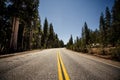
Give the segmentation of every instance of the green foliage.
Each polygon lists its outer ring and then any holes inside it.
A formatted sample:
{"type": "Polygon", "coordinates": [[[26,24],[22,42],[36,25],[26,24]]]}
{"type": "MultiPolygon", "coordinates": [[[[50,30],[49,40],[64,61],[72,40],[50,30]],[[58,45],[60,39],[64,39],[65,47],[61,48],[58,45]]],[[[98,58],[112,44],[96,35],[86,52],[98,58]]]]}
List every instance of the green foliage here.
{"type": "Polygon", "coordinates": [[[48,43],[48,47],[50,48],[54,47],[55,35],[53,28],[53,26],[51,22],[49,30],[48,43]]]}
{"type": "Polygon", "coordinates": [[[110,44],[111,42],[113,46],[115,46],[119,43],[117,43],[120,39],[120,0],[115,0],[115,1],[112,11],[112,23],[110,31],[111,29],[111,34],[110,37],[111,35],[110,44]]]}
{"type": "Polygon", "coordinates": [[[48,34],[49,36],[48,31],[48,22],[46,17],[45,19],[43,29],[42,42],[42,46],[44,46],[44,48],[47,48],[48,34]]]}
{"type": "Polygon", "coordinates": [[[6,1],[8,0],[1,0],[0,3],[0,53],[7,53],[9,48],[10,39],[11,35],[10,32],[11,34],[11,26],[12,26],[10,22],[11,22],[11,19],[9,11],[10,11],[8,8],[8,6],[6,6],[6,1]]]}
{"type": "Polygon", "coordinates": [[[72,34],[71,36],[68,43],[67,44],[67,48],[69,49],[73,49],[73,39],[72,34]]]}
{"type": "Polygon", "coordinates": [[[63,47],[64,44],[63,41],[59,40],[58,36],[54,31],[52,23],[51,22],[49,26],[48,22],[46,17],[44,24],[42,37],[41,42],[42,48],[52,48],[63,47]]]}
{"type": "Polygon", "coordinates": [[[105,21],[106,33],[106,45],[110,44],[111,34],[111,30],[110,32],[111,26],[111,14],[108,7],[106,7],[106,13],[105,11],[106,16],[105,17],[105,21]]]}
{"type": "Polygon", "coordinates": [[[73,39],[72,34],[69,41],[69,45],[73,45],[73,39]]]}
{"type": "Polygon", "coordinates": [[[82,33],[83,34],[82,37],[83,38],[85,43],[84,43],[86,47],[90,42],[90,30],[89,30],[86,22],[85,21],[82,33]]]}
{"type": "Polygon", "coordinates": [[[64,43],[61,39],[59,42],[59,47],[64,47],[64,43]]]}
{"type": "Polygon", "coordinates": [[[82,32],[81,36],[82,34],[81,38],[78,38],[78,36],[73,44],[70,44],[70,39],[67,45],[67,48],[70,49],[77,51],[84,52],[90,52],[91,48],[100,47],[99,49],[101,49],[98,54],[106,55],[110,55],[108,51],[105,50],[105,48],[111,48],[109,47],[114,46],[118,48],[113,49],[111,52],[113,58],[120,60],[120,47],[117,46],[120,46],[120,0],[115,0],[114,7],[113,5],[112,14],[108,7],[106,7],[105,14],[105,18],[102,12],[102,14],[101,14],[99,22],[99,29],[94,30],[94,31],[89,29],[86,22],[85,22],[83,27],[82,28],[82,32]]]}
{"type": "Polygon", "coordinates": [[[103,12],[100,17],[100,23],[99,27],[100,31],[100,42],[103,47],[106,45],[106,29],[104,17],[103,12]]]}
{"type": "MultiPolygon", "coordinates": [[[[39,0],[1,0],[0,3],[0,36],[0,53],[4,53],[3,54],[12,52],[17,51],[21,51],[33,49],[49,48],[58,47],[63,47],[64,45],[63,41],[58,38],[57,34],[55,34],[52,23],[51,25],[50,23],[50,28],[46,17],[45,22],[42,30],[40,18],[38,12],[39,0]],[[19,21],[18,27],[18,31],[14,30],[12,30],[15,23],[14,21],[15,17],[17,20],[17,18],[19,19],[18,23],[19,21]],[[13,37],[12,34],[16,32],[18,35],[13,37]],[[17,46],[15,51],[13,46],[14,45],[17,46]],[[10,45],[12,41],[13,43],[11,44],[13,44],[11,47],[10,45]],[[14,43],[14,41],[16,41],[15,45],[14,43]]],[[[16,26],[15,27],[16,29],[16,26]]]]}

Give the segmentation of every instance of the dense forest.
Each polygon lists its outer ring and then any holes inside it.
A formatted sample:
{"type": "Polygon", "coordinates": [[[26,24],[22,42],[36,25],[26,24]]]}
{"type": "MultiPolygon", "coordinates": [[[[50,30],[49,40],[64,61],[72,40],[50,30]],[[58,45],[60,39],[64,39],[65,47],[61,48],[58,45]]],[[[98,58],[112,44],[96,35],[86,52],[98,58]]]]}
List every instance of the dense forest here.
{"type": "Polygon", "coordinates": [[[49,24],[46,17],[43,26],[42,28],[42,26],[39,13],[38,12],[38,8],[40,3],[39,0],[0,0],[0,54],[12,53],[15,52],[28,50],[37,49],[50,48],[63,47],[64,45],[63,41],[61,40],[59,40],[58,36],[54,31],[52,23],[49,24]]]}
{"type": "Polygon", "coordinates": [[[73,50],[87,53],[96,54],[94,53],[105,55],[111,55],[111,57],[116,59],[120,60],[120,0],[115,0],[114,4],[112,8],[112,10],[111,12],[107,6],[104,14],[103,11],[100,16],[99,24],[99,28],[95,29],[97,30],[92,30],[88,27],[87,22],[85,22],[82,28],[81,38],[77,37],[76,36],[76,40],[74,42],[73,39],[72,34],[71,36],[68,43],[67,44],[67,48],[73,50]],[[95,51],[96,49],[96,53],[95,51]]]}

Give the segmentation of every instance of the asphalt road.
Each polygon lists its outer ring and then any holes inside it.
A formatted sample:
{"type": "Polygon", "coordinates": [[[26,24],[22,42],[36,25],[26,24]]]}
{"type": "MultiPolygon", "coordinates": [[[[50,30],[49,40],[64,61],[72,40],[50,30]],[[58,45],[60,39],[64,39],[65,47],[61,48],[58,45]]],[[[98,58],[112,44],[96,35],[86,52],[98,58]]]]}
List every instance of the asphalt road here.
{"type": "MultiPolygon", "coordinates": [[[[89,55],[82,54],[68,50],[64,48],[59,48],[55,49],[48,49],[31,53],[20,55],[16,55],[11,57],[3,58],[0,59],[0,80],[59,80],[59,76],[60,77],[58,74],[60,73],[58,67],[58,62],[60,62],[57,57],[59,52],[59,54],[60,56],[68,75],[70,79],[71,80],[120,80],[120,63],[116,63],[119,65],[114,65],[114,62],[110,62],[106,60],[101,59],[96,57],[93,57],[89,55]]],[[[62,73],[64,76],[64,71],[62,73]]],[[[61,64],[60,67],[62,66],[61,64]]],[[[61,67],[60,69],[62,69],[61,67]]]]}

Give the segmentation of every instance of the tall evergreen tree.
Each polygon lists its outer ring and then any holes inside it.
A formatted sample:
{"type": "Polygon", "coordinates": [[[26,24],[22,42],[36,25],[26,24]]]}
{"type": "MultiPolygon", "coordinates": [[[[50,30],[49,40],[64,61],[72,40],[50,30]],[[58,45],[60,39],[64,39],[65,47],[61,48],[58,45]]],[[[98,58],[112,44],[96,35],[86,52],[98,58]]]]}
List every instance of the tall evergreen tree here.
{"type": "Polygon", "coordinates": [[[60,47],[58,35],[56,34],[55,33],[55,38],[54,47],[56,48],[60,47]]]}
{"type": "Polygon", "coordinates": [[[41,21],[39,16],[38,25],[37,23],[38,27],[38,35],[37,42],[39,50],[41,48],[42,48],[41,44],[43,43],[41,42],[42,36],[42,31],[43,33],[41,26],[41,21]]]}
{"type": "Polygon", "coordinates": [[[68,44],[67,42],[67,48],[72,49],[73,49],[73,38],[71,34],[68,44]]]}
{"type": "Polygon", "coordinates": [[[54,46],[55,36],[55,35],[52,23],[50,24],[49,33],[48,41],[48,45],[50,48],[54,47],[53,44],[54,46]]]}
{"type": "Polygon", "coordinates": [[[33,48],[37,49],[35,48],[41,48],[41,37],[42,33],[41,29],[40,18],[39,17],[35,19],[34,22],[33,35],[33,41],[32,39],[33,46],[32,44],[33,48]]]}
{"type": "Polygon", "coordinates": [[[106,36],[107,40],[106,38],[106,44],[109,44],[110,43],[111,35],[110,37],[111,34],[111,30],[110,32],[111,26],[111,14],[108,7],[106,7],[106,13],[105,11],[106,16],[105,17],[105,22],[106,32],[106,36]]]}
{"type": "Polygon", "coordinates": [[[45,19],[43,29],[43,31],[42,42],[45,49],[47,47],[48,35],[49,35],[48,32],[48,22],[46,17],[45,19]]]}
{"type": "Polygon", "coordinates": [[[105,19],[105,23],[108,29],[109,27],[110,29],[111,23],[111,15],[110,11],[108,7],[106,7],[106,10],[105,15],[106,13],[105,19]]]}
{"type": "Polygon", "coordinates": [[[73,45],[73,39],[72,34],[69,41],[70,46],[71,45],[73,45]]]}
{"type": "Polygon", "coordinates": [[[18,32],[20,19],[20,12],[21,12],[20,8],[22,7],[23,3],[23,1],[21,0],[10,0],[10,2],[14,5],[11,5],[12,9],[12,17],[13,15],[12,28],[11,39],[10,44],[10,48],[12,51],[16,51],[17,49],[17,44],[18,32]]]}
{"type": "Polygon", "coordinates": [[[106,33],[105,22],[103,12],[100,17],[100,22],[99,26],[100,30],[100,41],[103,47],[104,45],[105,47],[106,42],[105,44],[106,38],[106,33]]]}
{"type": "Polygon", "coordinates": [[[82,36],[85,43],[85,45],[89,45],[90,41],[90,31],[88,27],[86,22],[85,21],[84,26],[82,30],[84,30],[82,32],[82,36]]]}
{"type": "Polygon", "coordinates": [[[64,43],[63,40],[60,40],[59,42],[60,46],[58,47],[64,47],[64,43]]]}
{"type": "Polygon", "coordinates": [[[111,31],[112,35],[111,36],[111,42],[113,45],[114,46],[120,44],[120,0],[115,0],[115,1],[112,11],[112,23],[111,28],[112,26],[111,31]]]}
{"type": "Polygon", "coordinates": [[[100,36],[99,38],[100,34],[98,29],[97,28],[94,32],[93,30],[93,34],[92,38],[94,43],[100,43],[100,36]]]}
{"type": "Polygon", "coordinates": [[[11,4],[12,4],[10,8],[11,10],[11,15],[13,20],[12,23],[12,31],[11,36],[10,49],[14,51],[18,50],[17,49],[17,42],[18,44],[17,40],[18,42],[17,38],[18,40],[19,23],[22,21],[28,25],[26,26],[29,26],[28,30],[29,28],[30,37],[29,35],[30,40],[29,38],[29,43],[30,45],[29,46],[31,50],[32,34],[33,34],[32,29],[33,24],[34,20],[38,15],[37,14],[39,4],[39,0],[31,0],[27,1],[29,0],[23,0],[25,1],[21,0],[17,1],[19,0],[9,0],[11,4]],[[25,13],[26,16],[24,16],[25,13]]]}
{"type": "Polygon", "coordinates": [[[11,34],[10,36],[11,30],[11,25],[12,27],[11,23],[11,19],[10,18],[11,14],[9,13],[10,9],[8,9],[9,7],[10,6],[6,4],[8,4],[7,0],[1,0],[0,3],[0,35],[1,33],[0,38],[0,53],[4,53],[8,52],[10,40],[10,38],[11,34]]]}

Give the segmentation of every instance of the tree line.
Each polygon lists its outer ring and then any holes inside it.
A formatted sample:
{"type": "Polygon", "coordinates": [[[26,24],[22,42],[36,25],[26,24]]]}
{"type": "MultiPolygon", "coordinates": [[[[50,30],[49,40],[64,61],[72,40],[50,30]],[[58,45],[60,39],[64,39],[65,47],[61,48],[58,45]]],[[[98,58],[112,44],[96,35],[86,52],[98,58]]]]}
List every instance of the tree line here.
{"type": "Polygon", "coordinates": [[[0,0],[0,53],[4,53],[2,54],[9,53],[19,51],[21,51],[35,49],[47,48],[60,47],[64,46],[64,44],[62,40],[59,40],[58,36],[54,31],[52,23],[48,24],[47,17],[45,20],[44,25],[42,30],[42,27],[40,17],[38,12],[39,2],[40,4],[39,0],[0,0]]]}
{"type": "MultiPolygon", "coordinates": [[[[67,44],[67,48],[70,49],[77,51],[86,52],[88,52],[88,49],[94,47],[101,47],[103,49],[107,47],[116,47],[120,46],[120,0],[115,0],[114,3],[113,8],[112,6],[112,10],[111,12],[107,6],[105,12],[106,13],[101,13],[99,23],[99,28],[94,30],[92,30],[88,27],[87,22],[85,22],[83,28],[82,26],[82,31],[80,39],[79,37],[76,37],[75,41],[74,42],[71,34],[71,36],[68,43],[67,44]]],[[[120,54],[119,57],[120,59],[120,54]]],[[[117,51],[116,53],[118,53],[117,51]]]]}
{"type": "Polygon", "coordinates": [[[41,37],[41,44],[42,48],[53,48],[64,47],[64,42],[61,40],[59,40],[58,36],[54,31],[52,23],[48,24],[47,17],[44,22],[44,25],[41,37]]]}

